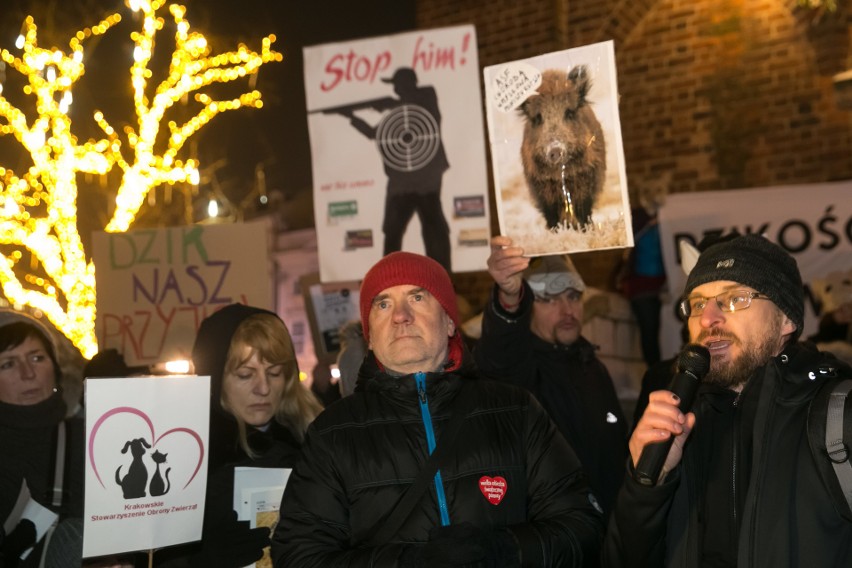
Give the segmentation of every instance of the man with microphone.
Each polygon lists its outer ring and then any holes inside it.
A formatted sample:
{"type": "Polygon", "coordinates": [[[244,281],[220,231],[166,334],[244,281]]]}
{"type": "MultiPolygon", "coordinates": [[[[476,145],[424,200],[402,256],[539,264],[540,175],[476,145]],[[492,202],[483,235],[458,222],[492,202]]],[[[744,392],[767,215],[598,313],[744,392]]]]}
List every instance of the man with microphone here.
{"type": "Polygon", "coordinates": [[[691,356],[709,352],[709,370],[700,363],[680,369],[671,389],[654,392],[631,437],[627,476],[610,520],[603,558],[606,566],[741,567],[852,566],[852,525],[820,474],[819,465],[808,443],[807,417],[810,403],[827,380],[852,376],[852,370],[830,354],[817,351],[812,345],[798,342],[804,319],[803,283],[795,260],[782,248],[757,235],[745,235],[719,242],[705,249],[689,273],[680,308],[689,330],[691,356]],[[703,378],[690,409],[683,380],[703,378]],[[643,467],[661,447],[667,449],[654,472],[643,467]]]}

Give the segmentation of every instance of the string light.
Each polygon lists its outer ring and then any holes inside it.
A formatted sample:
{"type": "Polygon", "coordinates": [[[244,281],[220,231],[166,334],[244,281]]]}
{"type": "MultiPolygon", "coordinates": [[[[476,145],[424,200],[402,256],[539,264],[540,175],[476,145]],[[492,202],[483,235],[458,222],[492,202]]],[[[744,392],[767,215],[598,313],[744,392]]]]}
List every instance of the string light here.
{"type": "Polygon", "coordinates": [[[77,173],[105,175],[117,166],[123,175],[116,197],[114,214],[104,230],[123,232],[131,226],[149,192],[161,184],[199,183],[198,163],[195,159],[182,160],[177,157],[187,140],[220,113],[245,107],[262,108],[261,93],[255,89],[228,100],[216,100],[201,90],[215,83],[227,83],[256,73],[262,64],[282,60],[281,54],[273,50],[274,34],[262,39],[259,53],[239,44],[235,51],[214,55],[204,35],[191,29],[184,6],[173,4],[166,6],[176,29],[174,49],[166,77],[154,86],[150,66],[157,33],[163,29],[165,21],[159,14],[165,3],[160,0],[128,0],[127,7],[142,15],[141,31],[132,32],[133,60],[130,73],[137,124],[117,132],[100,110],[93,115],[104,137],[82,143],[72,134],[69,110],[73,103],[72,88],[85,72],[83,45],[88,38],[105,34],[123,19],[118,12],[72,35],[68,50],[39,48],[37,41],[37,27],[32,17],[26,17],[15,48],[23,52],[17,55],[5,49],[0,50],[0,60],[27,79],[23,92],[34,99],[37,115],[32,118],[9,102],[0,91],[0,135],[12,135],[31,156],[33,164],[26,172],[18,173],[0,166],[0,280],[4,296],[14,304],[38,309],[90,359],[98,350],[95,335],[95,267],[86,257],[77,228],[77,173]],[[191,94],[202,109],[182,124],[164,119],[168,110],[191,94]],[[162,127],[168,128],[169,137],[158,136],[162,127]],[[17,265],[26,258],[30,267],[17,265]]]}

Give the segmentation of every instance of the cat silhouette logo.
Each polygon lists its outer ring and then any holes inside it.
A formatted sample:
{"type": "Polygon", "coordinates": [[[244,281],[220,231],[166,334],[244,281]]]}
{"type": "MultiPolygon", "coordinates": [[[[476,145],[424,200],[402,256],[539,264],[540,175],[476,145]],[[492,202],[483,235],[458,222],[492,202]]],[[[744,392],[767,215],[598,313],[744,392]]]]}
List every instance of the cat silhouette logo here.
{"type": "Polygon", "coordinates": [[[195,478],[202,465],[205,451],[201,437],[192,429],[181,427],[172,428],[157,436],[154,425],[147,413],[135,408],[126,406],[113,408],[99,417],[92,428],[88,442],[90,465],[101,487],[107,488],[100,474],[98,465],[113,463],[116,456],[123,460],[115,470],[115,482],[121,489],[124,499],[128,500],[149,497],[159,497],[167,494],[173,488],[170,480],[171,466],[166,466],[169,452],[183,458],[177,462],[189,464],[185,472],[176,469],[175,473],[184,473],[178,477],[185,479],[184,490],[195,478]],[[99,433],[107,421],[115,417],[124,417],[123,425],[126,429],[128,415],[143,419],[140,427],[135,429],[135,433],[144,435],[127,440],[121,449],[116,446],[114,456],[104,455],[111,452],[95,442],[99,433]],[[168,452],[160,451],[158,445],[173,449],[168,452]],[[197,461],[192,458],[197,451],[197,461]],[[129,460],[120,456],[129,456],[129,460]]]}

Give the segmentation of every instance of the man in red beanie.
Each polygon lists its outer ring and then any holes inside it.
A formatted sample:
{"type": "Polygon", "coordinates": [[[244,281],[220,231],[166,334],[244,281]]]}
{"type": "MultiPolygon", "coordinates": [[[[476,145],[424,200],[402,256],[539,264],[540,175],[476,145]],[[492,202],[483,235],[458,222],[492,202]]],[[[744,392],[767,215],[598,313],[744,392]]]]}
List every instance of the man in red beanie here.
{"type": "Polygon", "coordinates": [[[537,402],[526,391],[500,382],[479,379],[463,349],[453,288],[447,272],[432,258],[398,251],[380,260],[366,275],[361,286],[360,305],[365,338],[371,350],[363,363],[355,393],[328,407],[309,428],[301,461],[292,472],[282,501],[281,518],[272,540],[275,566],[363,565],[396,567],[503,566],[582,566],[596,561],[602,534],[602,518],[594,506],[578,459],[537,402]]]}

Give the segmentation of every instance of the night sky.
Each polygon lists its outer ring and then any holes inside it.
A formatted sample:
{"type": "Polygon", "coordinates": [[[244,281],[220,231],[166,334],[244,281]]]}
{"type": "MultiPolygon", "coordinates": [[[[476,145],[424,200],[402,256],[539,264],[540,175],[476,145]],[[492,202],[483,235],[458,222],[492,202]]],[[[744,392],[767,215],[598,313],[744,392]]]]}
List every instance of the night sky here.
{"type": "MultiPolygon", "coordinates": [[[[264,163],[268,187],[271,192],[279,192],[288,199],[311,189],[311,168],[303,83],[302,46],[387,34],[414,29],[414,0],[305,1],[281,0],[186,0],[187,17],[193,28],[203,33],[213,45],[215,53],[228,51],[241,41],[258,50],[261,38],[273,32],[278,38],[274,48],[284,54],[284,62],[265,64],[260,70],[257,85],[266,104],[262,110],[247,109],[222,113],[195,135],[202,167],[224,159],[225,166],[215,173],[221,188],[232,201],[240,201],[252,188],[257,163],[264,163]]],[[[90,117],[94,109],[101,109],[115,127],[133,119],[129,75],[132,53],[131,29],[138,29],[121,0],[0,0],[0,45],[12,51],[25,14],[33,15],[39,28],[39,45],[66,48],[72,32],[95,23],[106,15],[120,10],[125,20],[101,39],[86,44],[86,75],[74,90],[73,129],[79,138],[85,139],[92,133],[90,117]]],[[[4,138],[0,139],[0,164],[22,170],[24,158],[15,155],[17,146],[4,138]]],[[[13,72],[7,69],[4,94],[13,98],[13,72]]],[[[313,219],[301,219],[304,226],[312,226],[313,219]]],[[[80,201],[86,200],[87,192],[81,187],[80,201]]],[[[161,31],[158,39],[172,36],[161,31]]]]}

